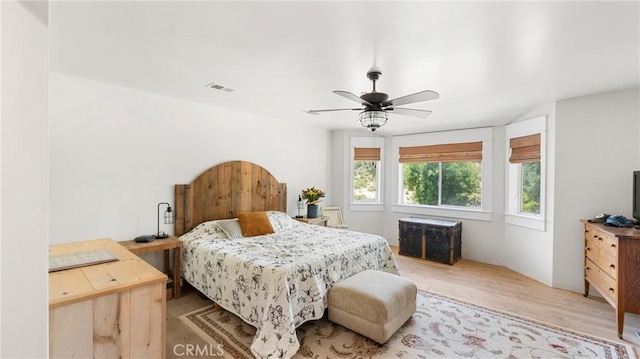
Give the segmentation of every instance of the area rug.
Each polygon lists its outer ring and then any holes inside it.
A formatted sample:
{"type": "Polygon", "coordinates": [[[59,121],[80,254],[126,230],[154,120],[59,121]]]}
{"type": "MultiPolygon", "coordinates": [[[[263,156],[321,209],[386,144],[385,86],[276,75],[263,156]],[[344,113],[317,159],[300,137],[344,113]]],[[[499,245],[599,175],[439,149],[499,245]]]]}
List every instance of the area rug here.
{"type": "MultiPolygon", "coordinates": [[[[506,358],[587,358],[636,359],[634,349],[623,344],[570,331],[527,319],[419,290],[417,301],[417,312],[386,344],[380,345],[339,325],[330,322],[325,318],[305,323],[296,330],[301,346],[294,358],[343,358],[347,359],[364,358],[506,358]]],[[[221,344],[225,352],[235,358],[253,358],[250,349],[255,329],[224,309],[212,305],[181,316],[180,320],[210,344],[221,344]]]]}

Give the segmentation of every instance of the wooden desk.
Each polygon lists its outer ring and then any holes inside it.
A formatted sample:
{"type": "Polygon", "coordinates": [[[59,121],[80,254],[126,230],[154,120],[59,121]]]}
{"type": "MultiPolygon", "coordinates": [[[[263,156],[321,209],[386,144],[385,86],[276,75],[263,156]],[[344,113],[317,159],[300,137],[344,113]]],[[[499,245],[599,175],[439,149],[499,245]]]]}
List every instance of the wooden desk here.
{"type": "Polygon", "coordinates": [[[50,358],[93,357],[134,357],[165,358],[166,317],[165,286],[168,277],[111,239],[105,239],[53,245],[49,246],[49,256],[75,253],[107,248],[120,259],[118,261],[88,266],[49,273],[49,354],[50,358]]]}
{"type": "Polygon", "coordinates": [[[326,228],[329,218],[328,216],[319,216],[316,218],[309,218],[305,216],[301,218],[296,218],[294,217],[295,220],[305,223],[313,225],[325,226],[326,228]]]}
{"type": "Polygon", "coordinates": [[[183,242],[174,236],[169,236],[168,238],[162,239],[157,239],[151,242],[145,243],[138,243],[133,240],[121,242],[118,242],[134,254],[139,254],[155,252],[160,250],[164,251],[164,272],[168,274],[170,271],[170,259],[169,252],[173,250],[173,264],[171,268],[174,287],[174,298],[180,298],[181,294],[181,286],[180,275],[181,271],[180,267],[181,263],[180,257],[180,253],[183,242]]]}

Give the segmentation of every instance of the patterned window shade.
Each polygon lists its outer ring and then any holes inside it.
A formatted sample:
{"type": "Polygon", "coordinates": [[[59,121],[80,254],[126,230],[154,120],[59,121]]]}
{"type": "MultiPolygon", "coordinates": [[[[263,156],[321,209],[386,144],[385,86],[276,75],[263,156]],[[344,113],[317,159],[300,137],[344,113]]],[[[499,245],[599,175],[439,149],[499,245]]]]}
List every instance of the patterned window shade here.
{"type": "Polygon", "coordinates": [[[468,143],[459,143],[410,147],[400,147],[399,152],[399,163],[406,163],[463,162],[478,162],[482,161],[482,142],[470,142],[468,143]]]}
{"type": "Polygon", "coordinates": [[[361,161],[380,161],[380,148],[356,148],[358,147],[354,148],[354,160],[361,161]]]}
{"type": "Polygon", "coordinates": [[[540,133],[536,134],[520,137],[510,139],[510,144],[511,154],[509,160],[510,163],[518,163],[539,162],[541,157],[540,154],[540,133]]]}

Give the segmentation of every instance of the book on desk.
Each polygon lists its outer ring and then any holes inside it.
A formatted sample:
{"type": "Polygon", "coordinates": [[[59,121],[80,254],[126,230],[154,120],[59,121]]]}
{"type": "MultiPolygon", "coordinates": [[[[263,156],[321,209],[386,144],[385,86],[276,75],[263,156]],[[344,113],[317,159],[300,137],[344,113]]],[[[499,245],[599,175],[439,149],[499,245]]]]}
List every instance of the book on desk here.
{"type": "Polygon", "coordinates": [[[83,252],[79,252],[75,253],[52,256],[49,257],[49,272],[64,270],[109,262],[117,261],[120,259],[107,249],[99,249],[83,252]]]}

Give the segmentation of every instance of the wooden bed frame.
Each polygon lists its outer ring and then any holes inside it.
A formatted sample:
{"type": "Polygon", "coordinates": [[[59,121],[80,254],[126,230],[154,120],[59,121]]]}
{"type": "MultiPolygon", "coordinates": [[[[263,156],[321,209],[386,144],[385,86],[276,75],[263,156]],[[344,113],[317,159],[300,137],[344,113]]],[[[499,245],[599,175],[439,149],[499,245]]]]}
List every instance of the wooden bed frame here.
{"type": "Polygon", "coordinates": [[[181,184],[175,185],[175,214],[174,235],[179,236],[187,232],[200,223],[213,220],[235,218],[237,212],[245,212],[273,210],[286,212],[287,202],[287,190],[286,183],[280,183],[264,168],[254,163],[243,161],[230,161],[215,166],[207,170],[194,179],[190,184],[181,184]]]}

